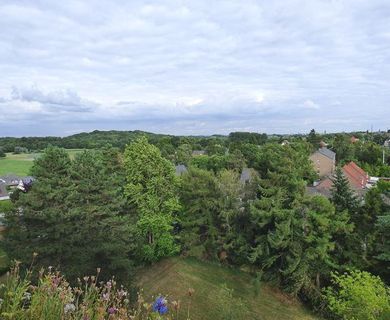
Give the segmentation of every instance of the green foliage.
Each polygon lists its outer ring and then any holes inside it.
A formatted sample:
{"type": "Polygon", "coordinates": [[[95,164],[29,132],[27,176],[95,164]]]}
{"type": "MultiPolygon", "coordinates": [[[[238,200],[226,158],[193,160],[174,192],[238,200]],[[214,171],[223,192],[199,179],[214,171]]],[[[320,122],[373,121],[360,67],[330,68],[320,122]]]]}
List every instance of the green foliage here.
{"type": "Polygon", "coordinates": [[[247,319],[247,307],[240,298],[234,296],[234,290],[228,288],[226,284],[224,284],[213,298],[215,301],[216,306],[219,316],[217,319],[222,320],[236,320],[247,319]]]}
{"type": "Polygon", "coordinates": [[[71,161],[65,150],[50,146],[34,164],[32,172],[36,180],[28,193],[19,192],[15,205],[16,210],[6,214],[7,231],[5,235],[5,249],[10,256],[27,264],[34,252],[38,252],[37,262],[39,266],[59,266],[65,270],[68,277],[73,281],[78,276],[90,273],[98,267],[103,267],[108,278],[110,274],[117,274],[118,278],[127,279],[132,264],[127,253],[132,249],[130,232],[132,223],[122,212],[123,200],[115,173],[110,173],[104,165],[104,155],[99,152],[84,152],[71,161]]]}
{"type": "Polygon", "coordinates": [[[6,156],[6,154],[3,147],[0,147],[0,158],[5,158],[6,156]]]}
{"type": "Polygon", "coordinates": [[[314,129],[311,129],[311,130],[308,136],[307,137],[307,142],[311,144],[312,146],[312,150],[314,150],[318,149],[320,141],[321,141],[321,136],[316,133],[314,129]]]}
{"type": "Polygon", "coordinates": [[[347,161],[353,160],[354,156],[354,152],[353,145],[350,140],[350,137],[346,135],[342,134],[336,134],[332,147],[333,150],[336,154],[336,158],[339,163],[341,163],[347,161]]]}
{"type": "Polygon", "coordinates": [[[351,215],[358,208],[358,204],[357,199],[352,190],[347,179],[344,175],[342,171],[341,167],[337,167],[334,178],[332,179],[333,185],[331,191],[332,197],[332,201],[335,206],[337,211],[340,212],[347,210],[351,215]]]}
{"type": "Polygon", "coordinates": [[[386,280],[389,285],[390,281],[390,211],[386,211],[382,216],[378,216],[376,226],[375,224],[377,234],[376,241],[375,246],[376,244],[376,258],[380,263],[376,267],[376,272],[382,276],[386,280]]]}
{"type": "Polygon", "coordinates": [[[218,214],[220,206],[219,200],[220,196],[217,181],[214,175],[208,171],[196,168],[190,168],[188,172],[183,176],[180,191],[180,197],[183,207],[183,211],[181,221],[183,231],[181,235],[181,240],[183,244],[183,249],[190,252],[190,254],[195,253],[201,257],[216,258],[217,252],[216,246],[218,234],[217,228],[218,214]]]}
{"type": "Polygon", "coordinates": [[[379,277],[374,276],[367,272],[356,271],[352,271],[347,274],[342,274],[332,273],[332,287],[328,287],[325,291],[325,297],[328,303],[328,308],[332,313],[340,318],[348,320],[386,320],[390,315],[390,294],[389,289],[383,283],[379,277]]]}
{"type": "Polygon", "coordinates": [[[158,148],[148,143],[146,137],[141,137],[126,147],[124,159],[126,174],[126,180],[125,193],[129,203],[137,216],[137,232],[140,236],[140,240],[142,251],[141,256],[146,261],[155,261],[165,256],[171,255],[178,252],[179,248],[175,243],[171,227],[174,221],[173,215],[180,209],[177,193],[178,182],[175,176],[175,171],[172,163],[162,157],[158,148]]]}

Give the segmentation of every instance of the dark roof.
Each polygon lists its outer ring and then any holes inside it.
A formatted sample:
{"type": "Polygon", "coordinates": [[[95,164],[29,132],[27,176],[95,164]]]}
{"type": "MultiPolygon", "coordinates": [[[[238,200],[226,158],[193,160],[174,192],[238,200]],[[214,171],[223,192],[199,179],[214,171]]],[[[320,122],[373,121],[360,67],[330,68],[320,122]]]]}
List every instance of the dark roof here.
{"type": "Polygon", "coordinates": [[[7,185],[17,185],[19,182],[21,178],[18,176],[10,174],[11,175],[0,176],[0,183],[3,183],[7,185]]]}
{"type": "Polygon", "coordinates": [[[245,183],[250,181],[252,177],[252,172],[250,168],[244,168],[242,171],[240,178],[240,182],[245,183]]]}
{"type": "Polygon", "coordinates": [[[180,176],[181,175],[186,172],[187,172],[187,167],[185,165],[181,164],[179,166],[178,164],[175,168],[176,172],[176,175],[180,176]]]}
{"type": "Polygon", "coordinates": [[[321,147],[323,148],[319,148],[317,152],[318,152],[323,155],[327,157],[332,160],[335,160],[336,158],[336,153],[325,147],[321,147]]]}

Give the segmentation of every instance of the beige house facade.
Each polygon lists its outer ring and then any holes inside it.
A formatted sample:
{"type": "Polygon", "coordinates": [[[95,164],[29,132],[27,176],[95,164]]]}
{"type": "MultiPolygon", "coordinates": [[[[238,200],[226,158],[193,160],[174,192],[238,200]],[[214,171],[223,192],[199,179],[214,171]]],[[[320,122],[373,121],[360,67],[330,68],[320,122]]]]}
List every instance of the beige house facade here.
{"type": "Polygon", "coordinates": [[[310,160],[314,163],[313,164],[315,170],[318,174],[320,178],[333,174],[335,170],[336,154],[332,151],[324,147],[318,150],[310,156],[310,160]]]}

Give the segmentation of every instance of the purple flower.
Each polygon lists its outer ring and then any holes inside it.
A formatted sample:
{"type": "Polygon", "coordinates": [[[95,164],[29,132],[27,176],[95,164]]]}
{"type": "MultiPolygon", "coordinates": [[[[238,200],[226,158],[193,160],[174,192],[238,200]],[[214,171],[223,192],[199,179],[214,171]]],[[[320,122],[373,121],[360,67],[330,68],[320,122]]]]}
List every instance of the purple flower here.
{"type": "Polygon", "coordinates": [[[118,310],[118,309],[114,307],[110,307],[108,310],[108,312],[110,315],[115,314],[118,310]]]}
{"type": "Polygon", "coordinates": [[[160,296],[155,300],[155,301],[153,305],[153,310],[154,312],[158,312],[161,315],[165,314],[168,312],[167,301],[164,297],[160,296]]]}

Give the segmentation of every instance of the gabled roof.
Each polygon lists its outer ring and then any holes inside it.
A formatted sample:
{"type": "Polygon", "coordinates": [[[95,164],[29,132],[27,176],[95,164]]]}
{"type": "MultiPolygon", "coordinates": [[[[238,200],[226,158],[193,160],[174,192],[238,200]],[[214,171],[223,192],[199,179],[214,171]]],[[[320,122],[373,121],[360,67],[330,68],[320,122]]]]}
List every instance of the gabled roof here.
{"type": "Polygon", "coordinates": [[[317,152],[318,152],[323,155],[334,161],[336,158],[336,153],[325,147],[321,147],[323,148],[319,148],[317,152]]]}
{"type": "Polygon", "coordinates": [[[0,183],[3,183],[7,185],[17,185],[19,182],[21,177],[11,174],[10,175],[0,176],[0,183]]]}
{"type": "Polygon", "coordinates": [[[352,161],[342,167],[344,175],[347,177],[351,186],[352,187],[356,189],[361,189],[365,187],[368,181],[369,177],[367,173],[352,161]]]}

